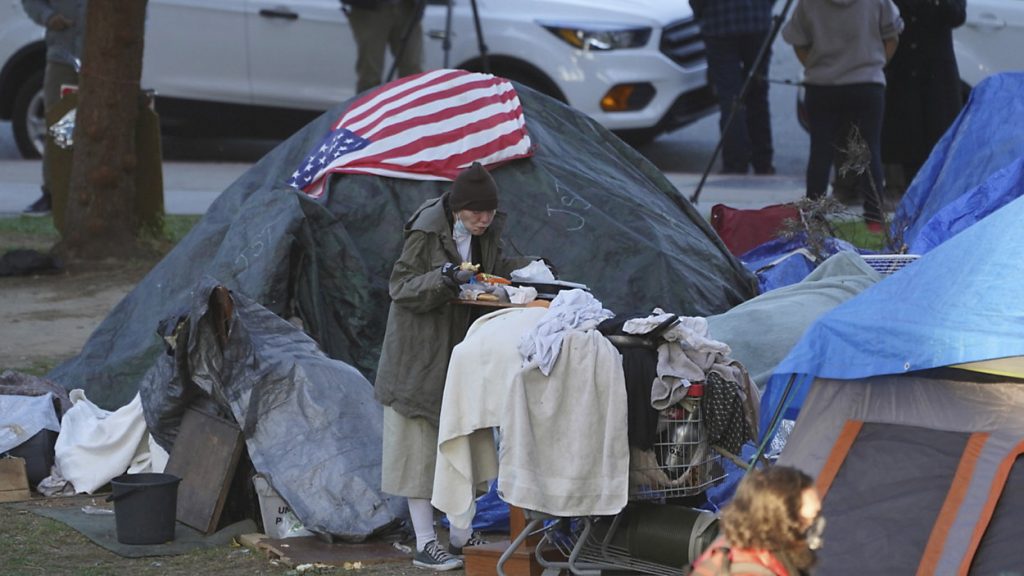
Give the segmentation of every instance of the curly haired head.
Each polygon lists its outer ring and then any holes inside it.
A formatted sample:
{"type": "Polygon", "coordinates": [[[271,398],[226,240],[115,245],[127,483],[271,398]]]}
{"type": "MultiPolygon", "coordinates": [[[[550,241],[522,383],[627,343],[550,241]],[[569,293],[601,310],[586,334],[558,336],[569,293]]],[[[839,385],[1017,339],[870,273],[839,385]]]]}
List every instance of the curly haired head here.
{"type": "Polygon", "coordinates": [[[734,547],[774,550],[788,550],[804,542],[806,526],[800,516],[802,493],[813,486],[812,478],[798,469],[782,466],[775,466],[768,468],[749,471],[740,483],[732,500],[722,511],[721,520],[722,529],[728,542],[734,547]]]}

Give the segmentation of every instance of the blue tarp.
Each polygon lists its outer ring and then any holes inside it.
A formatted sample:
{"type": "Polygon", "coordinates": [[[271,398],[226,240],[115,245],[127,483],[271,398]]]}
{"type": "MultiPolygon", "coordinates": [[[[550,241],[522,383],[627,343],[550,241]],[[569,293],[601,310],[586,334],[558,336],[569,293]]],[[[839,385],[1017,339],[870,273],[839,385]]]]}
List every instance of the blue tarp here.
{"type": "Polygon", "coordinates": [[[1020,194],[1022,178],[1020,160],[1024,153],[1024,73],[1004,73],[988,77],[974,88],[966,106],[934,148],[899,204],[894,220],[895,238],[902,238],[911,253],[923,254],[1020,194]]]}
{"type": "MultiPolygon", "coordinates": [[[[770,240],[752,249],[739,257],[742,264],[757,277],[761,294],[773,290],[798,283],[808,276],[819,264],[808,249],[807,233],[799,233],[789,238],[781,237],[770,240]]],[[[824,260],[841,251],[859,252],[856,246],[837,238],[826,238],[824,242],[825,254],[822,255],[824,260]]]]}
{"type": "Polygon", "coordinates": [[[819,318],[775,370],[762,396],[761,429],[763,435],[791,376],[797,376],[795,391],[785,417],[795,418],[812,378],[855,379],[887,374],[895,374],[978,361],[1024,355],[1024,230],[1024,198],[1017,199],[920,258],[819,318]]]}

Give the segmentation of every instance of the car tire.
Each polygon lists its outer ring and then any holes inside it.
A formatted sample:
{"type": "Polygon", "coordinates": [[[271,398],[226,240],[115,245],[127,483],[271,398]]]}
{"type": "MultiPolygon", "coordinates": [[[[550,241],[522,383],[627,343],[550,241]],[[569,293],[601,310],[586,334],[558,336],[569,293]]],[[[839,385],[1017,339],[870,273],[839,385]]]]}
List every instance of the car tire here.
{"type": "Polygon", "coordinates": [[[15,97],[11,122],[16,144],[23,158],[37,158],[41,157],[45,143],[45,136],[46,124],[44,108],[43,85],[44,70],[39,70],[27,77],[20,87],[15,97]]]}

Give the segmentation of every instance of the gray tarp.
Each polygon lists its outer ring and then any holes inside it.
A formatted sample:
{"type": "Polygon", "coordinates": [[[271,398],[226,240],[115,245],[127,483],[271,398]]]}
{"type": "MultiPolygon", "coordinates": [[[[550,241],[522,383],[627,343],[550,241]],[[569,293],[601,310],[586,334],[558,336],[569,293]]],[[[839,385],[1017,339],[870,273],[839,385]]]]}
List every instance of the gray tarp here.
{"type": "Polygon", "coordinates": [[[391,526],[398,515],[405,515],[399,507],[402,499],[391,499],[380,493],[382,409],[374,399],[371,384],[351,366],[324,356],[315,342],[296,327],[239,293],[223,299],[213,296],[217,281],[205,277],[196,288],[188,315],[173,322],[182,328],[176,332],[172,355],[161,356],[143,380],[140,391],[148,425],[160,444],[169,449],[186,406],[202,405],[201,409],[228,416],[240,424],[253,467],[266,477],[308,529],[357,541],[391,526]],[[197,388],[215,402],[195,402],[197,388]],[[186,373],[191,384],[182,383],[186,373]]]}
{"type": "Polygon", "coordinates": [[[764,293],[728,311],[707,318],[710,336],[729,345],[732,350],[732,357],[742,363],[759,389],[763,390],[776,366],[785,357],[807,329],[818,317],[878,282],[881,277],[855,252],[839,252],[829,258],[800,282],[764,293]]]}

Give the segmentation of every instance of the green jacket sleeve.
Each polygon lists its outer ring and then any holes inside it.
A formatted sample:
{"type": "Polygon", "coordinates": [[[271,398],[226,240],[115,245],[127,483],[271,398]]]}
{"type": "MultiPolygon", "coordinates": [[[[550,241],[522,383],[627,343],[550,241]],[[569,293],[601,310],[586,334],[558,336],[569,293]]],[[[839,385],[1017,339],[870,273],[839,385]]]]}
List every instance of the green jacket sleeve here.
{"type": "Polygon", "coordinates": [[[456,295],[455,289],[444,283],[440,269],[448,260],[435,235],[419,231],[412,231],[407,235],[403,250],[393,269],[389,284],[389,293],[395,304],[406,308],[415,313],[427,313],[449,303],[456,295]]]}

